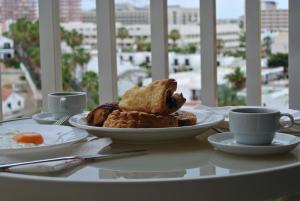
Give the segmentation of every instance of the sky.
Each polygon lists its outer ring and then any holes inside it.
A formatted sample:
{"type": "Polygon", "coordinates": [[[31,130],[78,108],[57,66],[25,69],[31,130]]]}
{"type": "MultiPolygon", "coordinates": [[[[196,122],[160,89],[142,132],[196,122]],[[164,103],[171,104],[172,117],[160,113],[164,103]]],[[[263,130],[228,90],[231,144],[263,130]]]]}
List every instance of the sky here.
{"type": "MultiPolygon", "coordinates": [[[[244,15],[244,6],[245,0],[217,0],[217,18],[220,19],[234,19],[238,18],[243,15],[244,15]]],[[[184,7],[199,7],[199,0],[168,0],[168,4],[171,5],[180,5],[184,7]]],[[[137,6],[142,6],[149,5],[150,0],[117,0],[114,2],[119,3],[127,3],[125,2],[131,3],[137,6]]],[[[86,10],[89,9],[95,8],[95,0],[82,0],[82,8],[86,10]]],[[[276,3],[277,1],[278,8],[288,8],[288,0],[275,0],[276,3]]]]}

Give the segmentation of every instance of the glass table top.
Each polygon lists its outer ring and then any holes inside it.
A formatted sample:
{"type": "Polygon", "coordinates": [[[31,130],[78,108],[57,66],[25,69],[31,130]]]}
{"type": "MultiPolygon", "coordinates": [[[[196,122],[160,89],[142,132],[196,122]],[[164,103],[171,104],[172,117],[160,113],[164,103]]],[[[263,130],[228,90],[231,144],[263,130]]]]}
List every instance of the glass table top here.
{"type": "MultiPolygon", "coordinates": [[[[195,139],[189,139],[170,143],[158,144],[138,145],[122,144],[112,143],[112,150],[129,149],[146,149],[148,154],[115,159],[103,160],[97,162],[89,163],[61,172],[53,174],[43,175],[44,176],[56,178],[64,178],[68,180],[85,181],[113,180],[118,181],[154,179],[161,179],[200,178],[206,176],[222,176],[231,175],[237,173],[245,173],[251,171],[257,171],[266,170],[270,168],[276,168],[296,164],[300,165],[300,146],[288,153],[279,155],[255,156],[242,156],[224,153],[216,150],[207,142],[207,137],[213,132],[209,131],[199,136],[195,139]]],[[[4,123],[6,125],[20,123],[36,123],[31,120],[22,120],[4,123]]]]}

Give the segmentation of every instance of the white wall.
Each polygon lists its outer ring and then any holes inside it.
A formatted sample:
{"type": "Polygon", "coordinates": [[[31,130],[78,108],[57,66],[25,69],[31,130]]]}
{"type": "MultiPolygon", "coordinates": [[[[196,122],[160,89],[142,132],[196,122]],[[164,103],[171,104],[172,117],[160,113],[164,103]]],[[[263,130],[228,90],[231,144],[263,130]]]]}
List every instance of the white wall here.
{"type": "Polygon", "coordinates": [[[20,111],[25,108],[24,107],[25,101],[23,97],[15,93],[12,93],[6,100],[2,102],[3,111],[4,115],[15,113],[20,111]]]}

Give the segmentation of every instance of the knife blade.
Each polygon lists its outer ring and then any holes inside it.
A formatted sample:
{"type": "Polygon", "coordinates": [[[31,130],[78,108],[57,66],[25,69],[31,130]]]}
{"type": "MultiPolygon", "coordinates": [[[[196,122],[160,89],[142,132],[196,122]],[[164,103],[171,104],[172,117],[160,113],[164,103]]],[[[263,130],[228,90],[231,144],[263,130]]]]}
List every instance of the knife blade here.
{"type": "Polygon", "coordinates": [[[123,151],[111,153],[103,154],[98,154],[80,155],[70,156],[51,158],[38,160],[34,160],[30,161],[20,162],[5,164],[0,165],[0,170],[4,171],[12,167],[41,163],[48,162],[60,161],[67,160],[79,159],[83,161],[94,161],[103,159],[120,158],[118,157],[132,156],[146,154],[146,150],[127,150],[123,151]]]}

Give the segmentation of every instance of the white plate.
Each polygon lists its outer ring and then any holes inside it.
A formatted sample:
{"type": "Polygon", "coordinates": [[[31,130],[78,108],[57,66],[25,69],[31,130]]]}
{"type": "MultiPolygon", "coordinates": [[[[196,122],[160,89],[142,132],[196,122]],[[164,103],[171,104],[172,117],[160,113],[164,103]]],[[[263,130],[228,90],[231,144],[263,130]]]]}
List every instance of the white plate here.
{"type": "Polygon", "coordinates": [[[86,120],[87,113],[84,113],[73,116],[69,119],[69,123],[74,126],[88,131],[92,134],[101,137],[106,136],[121,141],[126,141],[131,143],[142,142],[160,142],[168,140],[172,140],[193,137],[198,135],[205,131],[209,128],[223,121],[225,116],[209,111],[205,111],[195,110],[194,112],[197,117],[197,124],[192,126],[175,127],[163,128],[109,128],[90,126],[87,125],[86,120]]]}
{"type": "Polygon", "coordinates": [[[50,125],[23,124],[18,125],[0,126],[0,155],[7,154],[20,154],[38,152],[43,151],[47,151],[47,152],[66,147],[74,143],[84,139],[89,135],[86,131],[77,128],[73,128],[68,126],[50,125]],[[6,137],[3,137],[3,135],[8,135],[8,133],[14,133],[17,132],[36,132],[41,134],[44,139],[44,143],[40,145],[36,145],[31,147],[29,143],[25,143],[16,144],[10,143],[12,141],[6,137]]]}
{"type": "Polygon", "coordinates": [[[215,149],[226,152],[235,154],[246,155],[257,155],[276,154],[288,152],[295,148],[299,143],[300,142],[300,138],[292,135],[280,133],[276,133],[274,138],[271,144],[269,145],[245,145],[236,143],[233,137],[233,134],[229,132],[225,132],[223,133],[219,133],[208,137],[208,141],[213,145],[215,149]]]}
{"type": "Polygon", "coordinates": [[[32,120],[33,119],[37,122],[41,124],[51,124],[55,123],[58,119],[54,118],[55,117],[51,114],[53,113],[47,112],[41,112],[43,113],[38,113],[32,116],[32,120]]]}

